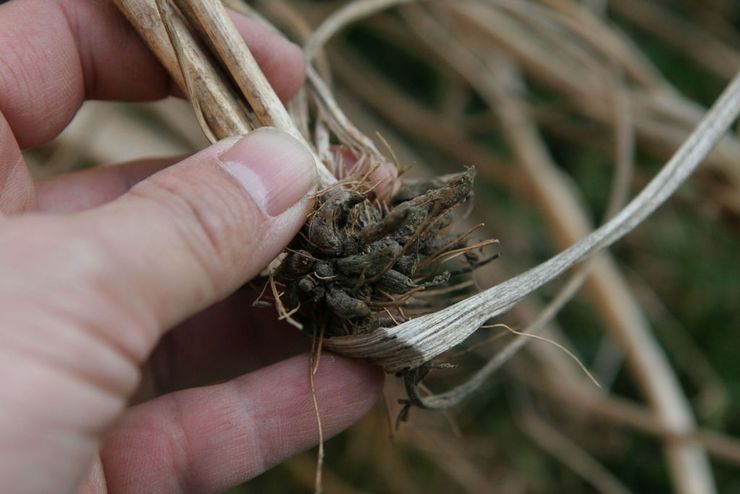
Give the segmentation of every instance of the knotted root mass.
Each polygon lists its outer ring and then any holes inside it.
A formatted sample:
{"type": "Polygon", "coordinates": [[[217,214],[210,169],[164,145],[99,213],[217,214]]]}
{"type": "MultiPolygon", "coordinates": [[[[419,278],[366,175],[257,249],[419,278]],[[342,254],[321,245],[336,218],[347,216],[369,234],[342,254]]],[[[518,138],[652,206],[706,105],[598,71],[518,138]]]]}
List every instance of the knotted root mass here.
{"type": "Polygon", "coordinates": [[[484,255],[483,247],[496,243],[492,241],[471,244],[468,238],[472,230],[464,234],[446,232],[453,220],[452,210],[472,197],[474,170],[470,169],[464,172],[405,187],[386,204],[374,197],[374,193],[364,193],[354,188],[338,186],[321,194],[315,210],[274,273],[274,295],[280,298],[278,306],[283,308],[283,316],[299,322],[306,332],[327,336],[362,334],[380,327],[394,326],[415,316],[448,305],[451,296],[473,283],[465,283],[463,278],[479,266],[495,258],[496,254],[484,255]]]}

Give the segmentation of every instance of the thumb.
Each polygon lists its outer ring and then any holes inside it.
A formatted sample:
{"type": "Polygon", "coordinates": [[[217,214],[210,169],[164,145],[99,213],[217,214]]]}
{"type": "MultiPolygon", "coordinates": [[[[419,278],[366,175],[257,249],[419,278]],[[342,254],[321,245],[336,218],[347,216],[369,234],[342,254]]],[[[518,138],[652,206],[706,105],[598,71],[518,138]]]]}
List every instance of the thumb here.
{"type": "Polygon", "coordinates": [[[154,332],[141,350],[147,352],[166,329],[196,312],[224,298],[254,276],[285,248],[303,224],[312,201],[307,195],[315,188],[316,178],[315,165],[311,153],[296,139],[274,128],[256,130],[245,137],[228,139],[152,176],[138,184],[122,197],[100,208],[78,215],[80,235],[93,238],[111,267],[110,279],[102,281],[118,295],[114,303],[125,304],[129,314],[138,314],[154,332]]]}
{"type": "Polygon", "coordinates": [[[0,404],[0,492],[4,486],[40,487],[34,491],[49,491],[48,485],[65,485],[81,475],[80,465],[87,465],[95,450],[96,440],[118,414],[137,381],[139,366],[165,331],[179,321],[227,296],[264,267],[298,232],[312,203],[307,195],[314,187],[316,178],[312,154],[293,137],[268,128],[239,139],[225,140],[141,182],[120,198],[101,207],[69,216],[30,214],[0,220],[0,366],[0,404]],[[44,476],[27,476],[30,465],[44,465],[44,476]]]}

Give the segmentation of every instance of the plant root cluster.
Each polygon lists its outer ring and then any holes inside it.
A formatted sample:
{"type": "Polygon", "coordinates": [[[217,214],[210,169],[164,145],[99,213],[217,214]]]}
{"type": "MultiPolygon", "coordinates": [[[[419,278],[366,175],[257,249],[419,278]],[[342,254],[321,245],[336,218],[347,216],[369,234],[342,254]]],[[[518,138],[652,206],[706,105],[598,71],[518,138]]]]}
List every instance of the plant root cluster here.
{"type": "Polygon", "coordinates": [[[362,334],[378,328],[394,326],[418,314],[431,311],[449,300],[449,294],[455,287],[447,288],[479,266],[495,258],[496,254],[485,257],[482,248],[496,241],[471,244],[468,234],[446,233],[453,220],[453,209],[471,199],[475,172],[472,168],[467,171],[404,187],[387,203],[376,198],[373,192],[366,192],[340,185],[320,194],[316,207],[273,275],[273,293],[282,316],[298,322],[305,331],[315,335],[333,336],[362,334]],[[434,293],[446,296],[435,303],[434,293]]]}

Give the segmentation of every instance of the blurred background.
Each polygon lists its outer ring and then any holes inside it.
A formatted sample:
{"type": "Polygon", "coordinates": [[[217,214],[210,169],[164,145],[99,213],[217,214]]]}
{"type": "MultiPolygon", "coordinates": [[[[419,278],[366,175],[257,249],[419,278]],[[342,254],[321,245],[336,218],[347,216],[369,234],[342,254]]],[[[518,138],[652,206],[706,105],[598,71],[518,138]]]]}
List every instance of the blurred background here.
{"type": "MultiPolygon", "coordinates": [[[[476,283],[484,289],[539,263],[587,234],[644,186],[684,140],[740,66],[740,2],[734,0],[439,0],[405,3],[353,23],[328,43],[316,66],[328,73],[338,101],[356,124],[379,142],[385,141],[412,178],[448,173],[473,165],[478,171],[476,203],[466,222],[485,222],[485,236],[500,239],[501,258],[477,273],[476,283]]],[[[412,409],[408,421],[395,426],[403,386],[389,375],[385,401],[352,429],[326,443],[325,488],[330,493],[381,492],[624,493],[701,492],[693,488],[714,484],[718,492],[740,492],[740,345],[740,135],[737,125],[678,194],[640,227],[590,266],[584,286],[541,335],[571,351],[603,387],[597,388],[566,351],[546,341],[533,340],[463,404],[444,413],[412,409]]],[[[141,158],[189,153],[206,145],[188,103],[172,99],[148,105],[88,102],[68,129],[50,145],[27,152],[27,160],[39,178],[141,158]]],[[[324,19],[352,2],[272,0],[248,3],[300,44],[324,19]]],[[[441,361],[456,363],[455,368],[433,372],[426,385],[440,392],[463,380],[493,356],[512,335],[503,328],[484,329],[441,361]]],[[[313,490],[316,451],[309,451],[262,475],[234,493],[301,492],[313,490]]],[[[565,280],[547,286],[500,319],[514,330],[526,329],[563,285],[565,280]]]]}

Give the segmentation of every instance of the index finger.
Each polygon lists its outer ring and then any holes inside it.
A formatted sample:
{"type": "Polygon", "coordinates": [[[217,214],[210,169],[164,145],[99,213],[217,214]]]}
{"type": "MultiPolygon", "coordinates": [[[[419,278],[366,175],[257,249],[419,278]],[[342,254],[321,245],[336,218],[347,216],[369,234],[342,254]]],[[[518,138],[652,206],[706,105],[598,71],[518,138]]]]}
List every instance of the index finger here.
{"type": "MultiPolygon", "coordinates": [[[[285,459],[318,443],[319,438],[308,375],[308,355],[301,355],[277,363],[226,383],[176,392],[137,406],[129,410],[104,440],[102,458],[107,482],[111,489],[127,492],[222,492],[261,473],[285,459]]],[[[316,377],[316,399],[321,410],[321,421],[324,438],[333,436],[365,415],[380,394],[384,377],[381,371],[364,362],[326,354],[322,358],[316,377]]]]}
{"type": "MultiPolygon", "coordinates": [[[[5,116],[22,149],[42,144],[53,138],[68,124],[84,99],[152,100],[164,97],[171,92],[173,85],[171,79],[125,19],[111,2],[70,0],[17,0],[0,6],[0,112],[5,116]]],[[[256,22],[241,16],[235,16],[234,20],[277,93],[284,99],[293,95],[303,81],[303,58],[299,48],[256,22]]]]}

